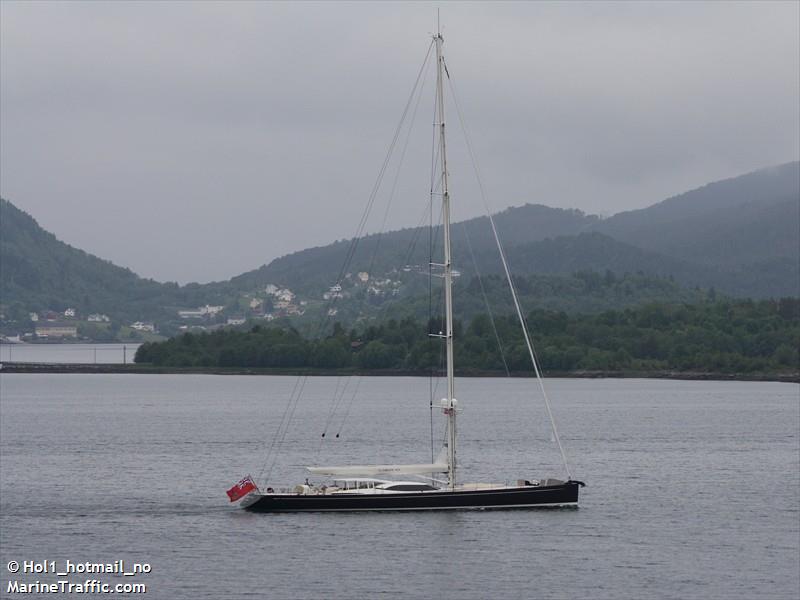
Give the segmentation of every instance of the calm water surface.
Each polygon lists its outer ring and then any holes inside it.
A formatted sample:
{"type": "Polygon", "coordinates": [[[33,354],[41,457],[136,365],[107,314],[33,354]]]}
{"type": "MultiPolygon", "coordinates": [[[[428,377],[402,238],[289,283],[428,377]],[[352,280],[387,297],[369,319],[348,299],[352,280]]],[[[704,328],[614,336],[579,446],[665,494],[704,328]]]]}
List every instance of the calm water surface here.
{"type": "MultiPolygon", "coordinates": [[[[352,403],[356,380],[309,378],[272,469],[263,466],[296,379],[292,377],[0,374],[0,596],[7,597],[8,580],[53,582],[55,575],[9,575],[6,565],[11,560],[150,563],[153,572],[133,578],[92,576],[112,584],[122,580],[147,583],[149,598],[314,598],[318,597],[565,598],[800,598],[800,441],[800,387],[793,384],[619,380],[550,380],[549,391],[575,477],[586,481],[579,509],[497,511],[254,515],[230,508],[224,490],[250,472],[262,483],[295,483],[305,477],[301,466],[312,463],[421,462],[430,459],[429,381],[421,378],[363,378],[352,403]]],[[[511,480],[562,474],[541,405],[529,380],[466,379],[457,381],[458,398],[465,409],[460,418],[460,464],[464,480],[511,480]]],[[[441,417],[435,416],[435,438],[441,437],[441,417]]]]}
{"type": "Polygon", "coordinates": [[[119,364],[132,363],[137,349],[141,344],[137,343],[127,344],[110,343],[106,344],[76,343],[41,343],[37,344],[29,343],[20,344],[0,344],[0,362],[52,363],[61,364],[119,364]]]}

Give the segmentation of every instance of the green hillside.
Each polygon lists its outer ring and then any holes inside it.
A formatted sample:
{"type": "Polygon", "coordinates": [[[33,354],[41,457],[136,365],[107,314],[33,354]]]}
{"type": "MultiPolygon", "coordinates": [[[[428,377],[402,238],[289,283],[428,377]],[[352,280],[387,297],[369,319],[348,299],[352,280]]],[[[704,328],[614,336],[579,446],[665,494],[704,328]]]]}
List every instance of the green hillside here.
{"type": "MultiPolygon", "coordinates": [[[[542,369],[557,372],[590,371],[642,373],[670,371],[674,372],[797,375],[800,338],[800,303],[796,298],[777,301],[718,302],[690,305],[647,304],[636,308],[591,315],[571,315],[554,311],[531,311],[526,319],[535,339],[542,369]]],[[[221,367],[358,369],[363,371],[396,369],[424,372],[441,363],[441,343],[432,342],[427,333],[439,330],[440,324],[404,319],[352,331],[336,328],[328,338],[306,340],[294,328],[256,327],[248,331],[224,331],[199,335],[185,334],[165,342],[143,345],[136,354],[136,362],[175,367],[221,367]]],[[[488,317],[479,315],[468,323],[457,322],[453,330],[457,340],[455,363],[459,372],[504,372],[506,364],[511,372],[530,372],[531,364],[515,317],[497,318],[497,327],[503,350],[496,342],[488,317]]]]}
{"type": "MultiPolygon", "coordinates": [[[[659,277],[672,277],[676,282],[689,286],[713,287],[728,295],[760,298],[800,295],[800,206],[799,163],[795,162],[705,186],[644,209],[622,213],[605,220],[584,213],[529,204],[508,209],[496,215],[496,223],[515,274],[569,274],[579,271],[611,271],[618,275],[638,272],[659,277]]],[[[307,290],[321,290],[334,283],[350,247],[350,241],[342,240],[332,244],[289,254],[231,280],[238,286],[253,287],[274,281],[307,290]]],[[[413,228],[365,237],[358,243],[348,270],[383,274],[407,265],[427,265],[431,255],[428,228],[413,228]]],[[[501,268],[488,220],[484,217],[452,225],[454,265],[469,270],[473,254],[482,273],[499,273],[501,268]]]]}
{"type": "Polygon", "coordinates": [[[212,292],[197,284],[181,287],[173,283],[161,283],[140,277],[128,269],[120,267],[62,242],[51,233],[43,230],[32,217],[4,199],[0,199],[0,300],[10,317],[27,318],[27,313],[48,310],[62,311],[69,307],[77,307],[82,314],[103,313],[118,321],[157,320],[173,316],[176,307],[222,299],[222,294],[212,292]]]}
{"type": "MultiPolygon", "coordinates": [[[[530,308],[559,308],[571,312],[594,312],[652,301],[697,302],[705,298],[712,287],[719,296],[762,298],[800,296],[800,163],[795,162],[706,185],[641,210],[624,212],[606,219],[578,211],[529,204],[504,210],[494,217],[513,272],[518,279],[525,304],[530,308]]],[[[354,323],[359,317],[378,318],[389,311],[422,317],[427,309],[429,261],[441,262],[440,233],[427,227],[409,228],[334,243],[289,254],[228,281],[181,286],[153,281],[61,242],[7,200],[0,200],[0,302],[5,332],[19,331],[5,325],[22,323],[30,312],[76,308],[80,314],[104,313],[120,325],[138,320],[155,322],[164,333],[174,334],[183,323],[176,311],[208,304],[226,307],[218,317],[195,323],[203,326],[224,324],[228,315],[250,315],[249,304],[256,297],[271,305],[263,290],[268,283],[291,288],[307,315],[290,317],[300,323],[315,318],[325,307],[321,295],[348,272],[346,298],[339,302],[339,319],[354,323]],[[393,288],[372,294],[368,287],[381,281],[393,288]],[[355,274],[369,271],[369,284],[358,285],[355,274]],[[352,256],[344,273],[339,272],[352,249],[352,256]]],[[[483,300],[472,284],[477,271],[486,278],[486,294],[503,309],[508,303],[504,283],[493,276],[501,274],[501,266],[487,217],[452,224],[454,266],[462,275],[457,285],[464,289],[455,308],[465,319],[482,310],[483,300]]]]}
{"type": "Polygon", "coordinates": [[[706,185],[646,208],[617,214],[599,224],[595,229],[621,241],[664,254],[713,266],[740,267],[758,262],[785,259],[797,260],[800,246],[800,162],[793,162],[706,185]]]}
{"type": "MultiPolygon", "coordinates": [[[[233,278],[230,283],[239,288],[254,288],[269,283],[279,282],[301,291],[322,290],[334,283],[351,246],[351,240],[340,240],[329,245],[307,249],[278,258],[266,265],[233,278]]],[[[494,217],[503,242],[509,246],[543,240],[555,236],[573,235],[590,230],[600,219],[577,210],[556,209],[540,205],[528,204],[503,210],[494,217]]],[[[358,241],[348,270],[355,273],[361,271],[383,274],[408,265],[416,265],[426,268],[430,258],[430,229],[426,226],[405,229],[366,236],[358,241]]],[[[453,253],[465,267],[470,257],[470,245],[474,256],[498,256],[487,217],[479,217],[454,224],[452,228],[452,241],[453,253]]],[[[435,251],[435,255],[441,253],[441,243],[435,251]]],[[[495,260],[491,264],[494,269],[499,263],[495,260]]]]}

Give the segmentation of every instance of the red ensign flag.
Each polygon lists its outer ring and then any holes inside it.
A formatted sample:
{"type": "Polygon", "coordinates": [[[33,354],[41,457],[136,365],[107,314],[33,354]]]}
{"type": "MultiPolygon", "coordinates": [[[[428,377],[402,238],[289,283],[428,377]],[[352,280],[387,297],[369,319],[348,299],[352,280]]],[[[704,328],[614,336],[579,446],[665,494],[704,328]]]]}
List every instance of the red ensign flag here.
{"type": "Polygon", "coordinates": [[[257,488],[254,482],[250,476],[247,476],[240,481],[227,491],[227,495],[229,496],[231,502],[238,500],[257,488]]]}

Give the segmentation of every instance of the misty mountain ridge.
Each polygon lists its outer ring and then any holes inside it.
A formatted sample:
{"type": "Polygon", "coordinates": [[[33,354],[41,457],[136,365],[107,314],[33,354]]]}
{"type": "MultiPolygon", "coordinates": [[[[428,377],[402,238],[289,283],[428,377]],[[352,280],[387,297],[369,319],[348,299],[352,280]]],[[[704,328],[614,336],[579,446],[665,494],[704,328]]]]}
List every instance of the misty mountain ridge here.
{"type": "MultiPolygon", "coordinates": [[[[735,296],[766,297],[798,294],[800,262],[800,162],[793,162],[709,184],[642,209],[620,213],[605,219],[573,209],[561,209],[535,204],[512,207],[496,214],[494,219],[514,273],[568,274],[580,270],[610,270],[616,273],[639,272],[672,277],[684,285],[713,287],[735,296]]],[[[349,240],[289,254],[233,279],[258,286],[276,280],[290,285],[324,285],[321,276],[331,285],[349,249],[349,240]]],[[[370,270],[383,273],[406,264],[426,264],[430,259],[427,228],[410,228],[362,237],[352,260],[350,271],[370,270]]],[[[487,216],[452,224],[453,255],[459,258],[457,267],[470,263],[470,248],[482,272],[499,272],[500,265],[487,216]]]]}
{"type": "MultiPolygon", "coordinates": [[[[609,271],[616,274],[635,273],[672,278],[684,287],[713,287],[727,295],[759,298],[800,295],[800,162],[793,162],[703,186],[643,209],[624,212],[605,219],[581,211],[528,204],[500,211],[494,218],[514,274],[567,276],[580,271],[609,271]]],[[[179,308],[207,304],[226,304],[271,282],[315,298],[334,284],[352,242],[345,240],[289,254],[223,282],[181,285],[144,279],[130,271],[65,244],[8,201],[3,199],[0,204],[0,301],[6,307],[13,304],[17,312],[76,306],[82,313],[99,312],[128,319],[167,319],[179,308]]],[[[360,239],[348,271],[369,271],[373,277],[397,272],[410,264],[426,271],[431,255],[427,226],[370,235],[360,239]]],[[[499,274],[501,268],[487,216],[452,224],[454,264],[467,278],[473,274],[471,255],[483,275],[499,274]]]]}
{"type": "Polygon", "coordinates": [[[12,306],[16,313],[34,312],[48,309],[63,310],[68,307],[78,307],[82,313],[102,313],[119,320],[155,319],[172,313],[171,307],[200,302],[210,294],[195,283],[181,287],[173,283],[162,283],[140,277],[128,268],[121,267],[71,246],[57,239],[55,235],[41,228],[34,218],[4,199],[0,199],[0,303],[7,308],[12,306]]]}
{"type": "Polygon", "coordinates": [[[773,258],[797,259],[800,237],[800,163],[792,162],[713,183],[665,200],[647,208],[619,213],[603,221],[596,229],[621,241],[673,256],[715,265],[745,263],[773,258]]]}

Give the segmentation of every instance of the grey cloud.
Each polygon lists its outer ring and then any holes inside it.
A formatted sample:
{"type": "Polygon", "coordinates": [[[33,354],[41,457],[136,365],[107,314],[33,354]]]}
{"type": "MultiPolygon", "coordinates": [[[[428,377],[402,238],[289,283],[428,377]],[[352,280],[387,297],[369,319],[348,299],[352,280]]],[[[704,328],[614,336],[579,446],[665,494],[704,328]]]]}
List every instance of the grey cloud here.
{"type": "MultiPolygon", "coordinates": [[[[68,242],[156,279],[186,281],[226,278],[285,253],[352,234],[433,30],[436,5],[420,3],[4,3],[0,3],[0,192],[68,242]]],[[[607,214],[648,204],[715,179],[798,158],[800,154],[800,46],[798,3],[536,3],[442,3],[447,56],[494,208],[531,201],[607,214]]],[[[392,228],[415,225],[426,199],[431,102],[422,101],[389,223],[392,228]]],[[[480,206],[451,111],[455,213],[458,218],[479,214],[480,206]]],[[[370,228],[379,227],[381,207],[370,228]]]]}

